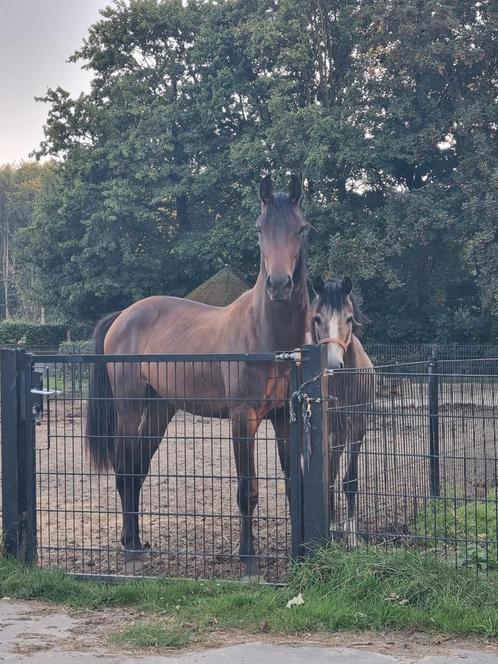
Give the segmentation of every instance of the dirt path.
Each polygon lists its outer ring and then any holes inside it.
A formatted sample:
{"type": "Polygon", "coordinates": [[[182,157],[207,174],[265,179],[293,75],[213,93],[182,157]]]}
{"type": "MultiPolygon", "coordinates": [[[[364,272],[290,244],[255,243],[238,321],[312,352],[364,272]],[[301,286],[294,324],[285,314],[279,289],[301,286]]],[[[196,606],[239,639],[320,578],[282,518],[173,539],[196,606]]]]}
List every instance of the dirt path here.
{"type": "Polygon", "coordinates": [[[122,664],[141,662],[152,664],[166,661],[172,664],[246,664],[251,661],[257,661],[261,664],[301,664],[312,661],[316,664],[393,664],[401,663],[456,664],[463,661],[467,664],[498,664],[498,639],[463,639],[434,634],[410,632],[373,634],[369,633],[339,633],[335,635],[301,635],[297,638],[289,637],[276,638],[258,637],[258,642],[246,643],[247,636],[235,633],[216,633],[189,651],[181,653],[163,650],[135,651],[123,651],[110,646],[108,639],[112,633],[135,621],[148,620],[147,616],[136,611],[119,609],[100,611],[74,611],[37,602],[19,602],[4,598],[0,602],[0,662],[25,662],[29,664],[46,664],[49,657],[51,664],[78,662],[93,664],[104,661],[122,664]]]}

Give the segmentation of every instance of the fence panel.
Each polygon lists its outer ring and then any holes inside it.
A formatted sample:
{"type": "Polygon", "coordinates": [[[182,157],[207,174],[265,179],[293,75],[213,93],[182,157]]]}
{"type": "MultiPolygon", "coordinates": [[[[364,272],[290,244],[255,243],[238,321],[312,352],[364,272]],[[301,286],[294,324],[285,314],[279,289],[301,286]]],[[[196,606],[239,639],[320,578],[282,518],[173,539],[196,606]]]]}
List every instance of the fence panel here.
{"type": "MultiPolygon", "coordinates": [[[[18,350],[2,352],[3,525],[8,550],[23,559],[34,560],[37,543],[39,564],[101,577],[133,574],[212,577],[238,577],[242,572],[239,556],[240,517],[237,501],[238,483],[228,411],[242,408],[268,411],[256,434],[254,478],[257,482],[259,501],[252,519],[256,556],[261,577],[272,582],[285,580],[291,558],[326,537],[330,512],[332,538],[350,545],[417,546],[478,570],[498,568],[497,450],[498,438],[498,359],[488,346],[489,357],[461,357],[463,349],[437,346],[437,358],[428,359],[434,347],[424,346],[411,364],[380,365],[374,373],[348,370],[336,371],[324,388],[319,348],[308,347],[299,355],[288,354],[277,363],[273,354],[230,356],[115,356],[110,360],[101,356],[30,355],[18,350]],[[122,517],[114,470],[98,471],[90,465],[85,448],[85,420],[88,404],[107,403],[127,415],[140,412],[141,449],[161,441],[143,485],[138,519],[143,543],[147,545],[141,563],[126,561],[121,544],[122,517]],[[114,374],[113,393],[95,397],[91,369],[99,362],[111,363],[121,371],[114,374]],[[36,475],[30,460],[33,419],[40,419],[32,389],[44,400],[42,420],[36,430],[36,475]],[[294,400],[297,421],[289,428],[287,384],[291,392],[309,398],[309,412],[294,400]],[[162,385],[160,393],[127,391],[121,388],[133,385],[137,375],[146,375],[148,384],[162,385]],[[36,383],[36,374],[25,375],[26,366],[43,372],[43,391],[36,383]],[[166,428],[164,421],[168,403],[173,403],[176,412],[166,428]],[[218,393],[222,373],[229,377],[227,393],[218,393]],[[286,473],[282,472],[279,454],[288,449],[286,473]],[[36,477],[36,513],[30,510],[35,498],[29,476],[36,477]],[[286,499],[286,475],[289,481],[292,518],[286,499]],[[323,396],[329,397],[324,420],[320,414],[323,396]],[[277,445],[273,421],[286,445],[277,445]],[[164,436],[153,432],[163,424],[164,436]],[[248,375],[251,383],[240,390],[248,375]]],[[[127,445],[136,433],[117,431],[115,452],[127,445]]],[[[144,474],[142,466],[117,475],[129,482],[144,474]]]]}
{"type": "MultiPolygon", "coordinates": [[[[299,384],[295,362],[275,362],[272,354],[257,356],[173,356],[107,357],[106,362],[112,368],[112,392],[103,397],[94,397],[92,366],[104,358],[97,356],[33,356],[32,363],[43,370],[44,388],[53,393],[46,403],[42,424],[37,430],[37,480],[38,554],[40,566],[56,566],[74,573],[102,576],[135,574],[198,577],[238,577],[242,572],[239,556],[240,517],[237,502],[238,481],[233,449],[231,424],[227,417],[230,410],[250,411],[249,427],[258,409],[267,412],[256,433],[254,478],[260,498],[252,518],[256,555],[262,579],[279,582],[286,576],[292,551],[291,522],[286,496],[286,478],[282,471],[273,423],[274,417],[285,423],[286,448],[289,444],[287,383],[299,384]],[[126,561],[121,544],[122,514],[113,467],[101,473],[90,465],[85,444],[85,417],[88,406],[99,398],[128,419],[140,414],[135,424],[141,428],[141,459],[130,429],[117,428],[114,454],[117,458],[125,447],[136,461],[124,471],[118,462],[118,476],[128,483],[145,474],[138,517],[140,535],[145,548],[140,561],[126,561]],[[143,450],[160,442],[147,474],[143,450]],[[167,396],[165,400],[155,389],[142,393],[137,388],[141,376],[167,396]],[[228,386],[228,394],[221,393],[222,376],[228,386]],[[168,407],[175,412],[166,427],[168,407]]],[[[298,451],[300,437],[295,435],[290,442],[298,451]]],[[[251,441],[246,440],[242,454],[247,454],[251,441]]]]}
{"type": "MultiPolygon", "coordinates": [[[[338,505],[331,529],[340,540],[347,531],[347,485],[341,488],[340,480],[345,474],[351,448],[358,437],[358,424],[366,429],[359,453],[358,489],[355,537],[366,544],[403,545],[427,548],[459,564],[479,569],[498,568],[497,452],[498,432],[498,381],[494,359],[479,362],[480,374],[469,373],[468,363],[448,360],[452,370],[460,368],[460,372],[444,373],[444,361],[433,364],[429,373],[406,372],[401,365],[398,373],[376,369],[376,398],[370,405],[353,398],[347,404],[332,400],[329,406],[331,417],[346,427],[347,448],[340,460],[339,480],[331,488],[332,501],[338,505]]],[[[354,381],[358,372],[344,370],[334,377],[337,392],[337,380],[354,381]]],[[[331,449],[342,439],[332,432],[331,449]]]]}

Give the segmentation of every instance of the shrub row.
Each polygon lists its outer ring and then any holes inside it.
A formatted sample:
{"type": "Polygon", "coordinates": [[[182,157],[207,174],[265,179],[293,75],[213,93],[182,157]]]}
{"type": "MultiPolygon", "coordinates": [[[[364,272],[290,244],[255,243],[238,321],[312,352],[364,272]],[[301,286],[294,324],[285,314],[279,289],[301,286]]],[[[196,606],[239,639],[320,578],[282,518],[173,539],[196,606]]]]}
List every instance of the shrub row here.
{"type": "Polygon", "coordinates": [[[59,352],[64,355],[73,354],[91,354],[95,353],[95,345],[93,340],[78,340],[76,341],[66,341],[62,342],[59,346],[59,352]]]}
{"type": "Polygon", "coordinates": [[[0,345],[6,346],[15,345],[21,340],[27,347],[32,348],[57,347],[66,337],[66,326],[62,324],[42,324],[38,323],[9,320],[0,322],[0,345]]]}

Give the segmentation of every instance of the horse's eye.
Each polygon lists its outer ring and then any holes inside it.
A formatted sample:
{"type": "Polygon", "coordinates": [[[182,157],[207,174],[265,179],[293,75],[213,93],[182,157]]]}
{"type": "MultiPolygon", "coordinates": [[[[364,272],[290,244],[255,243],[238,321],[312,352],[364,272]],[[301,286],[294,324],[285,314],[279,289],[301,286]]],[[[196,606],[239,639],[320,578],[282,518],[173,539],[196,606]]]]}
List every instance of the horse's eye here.
{"type": "Polygon", "coordinates": [[[297,231],[296,235],[301,236],[303,235],[306,229],[306,227],[304,226],[297,231]]]}
{"type": "Polygon", "coordinates": [[[256,231],[258,234],[262,234],[262,230],[263,230],[261,226],[257,226],[256,229],[256,231]]]}
{"type": "Polygon", "coordinates": [[[315,323],[318,325],[320,325],[322,321],[320,316],[319,315],[315,315],[314,318],[315,323]]]}
{"type": "Polygon", "coordinates": [[[354,320],[353,316],[349,316],[346,321],[347,324],[352,324],[354,320]]]}

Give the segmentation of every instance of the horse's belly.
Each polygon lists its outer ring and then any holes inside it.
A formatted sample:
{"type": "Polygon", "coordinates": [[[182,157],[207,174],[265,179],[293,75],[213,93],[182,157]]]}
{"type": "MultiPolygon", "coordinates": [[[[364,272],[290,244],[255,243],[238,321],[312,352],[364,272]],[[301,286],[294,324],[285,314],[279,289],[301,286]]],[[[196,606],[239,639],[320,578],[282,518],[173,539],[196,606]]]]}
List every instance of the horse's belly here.
{"type": "Polygon", "coordinates": [[[226,411],[226,399],[224,382],[222,377],[219,363],[200,362],[195,363],[186,361],[169,363],[157,363],[154,371],[148,370],[147,381],[161,397],[176,407],[197,414],[226,411]]]}
{"type": "Polygon", "coordinates": [[[235,410],[253,410],[262,416],[272,409],[283,406],[287,396],[288,380],[288,370],[265,363],[193,362],[185,361],[170,363],[157,363],[153,366],[147,365],[146,381],[154,388],[158,395],[176,408],[202,416],[226,418],[235,410]]]}

